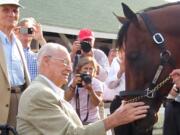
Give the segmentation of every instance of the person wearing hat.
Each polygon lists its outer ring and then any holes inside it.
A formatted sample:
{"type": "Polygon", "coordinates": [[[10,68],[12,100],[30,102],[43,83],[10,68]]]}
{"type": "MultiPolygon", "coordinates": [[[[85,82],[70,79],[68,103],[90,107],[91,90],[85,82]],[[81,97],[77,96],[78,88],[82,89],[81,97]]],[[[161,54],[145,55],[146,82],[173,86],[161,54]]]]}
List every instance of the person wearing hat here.
{"type": "Polygon", "coordinates": [[[19,0],[1,0],[0,3],[0,122],[1,124],[5,124],[7,123],[12,126],[16,127],[16,117],[18,105],[18,102],[20,94],[24,89],[30,83],[30,79],[28,71],[21,42],[18,39],[14,33],[14,29],[16,26],[18,22],[19,16],[19,7],[23,7],[19,4],[19,0]]]}
{"type": "Polygon", "coordinates": [[[93,31],[87,28],[84,28],[80,30],[76,41],[73,42],[71,54],[71,58],[73,62],[73,63],[77,63],[75,61],[75,57],[77,54],[78,50],[80,50],[82,56],[90,56],[94,57],[98,65],[98,73],[96,78],[103,82],[105,81],[108,75],[109,64],[108,59],[104,52],[99,49],[94,48],[95,39],[93,31]],[[83,44],[83,42],[88,43],[90,44],[84,44],[83,44]],[[89,51],[88,49],[89,47],[89,51]],[[90,48],[89,46],[90,45],[90,48]]]}

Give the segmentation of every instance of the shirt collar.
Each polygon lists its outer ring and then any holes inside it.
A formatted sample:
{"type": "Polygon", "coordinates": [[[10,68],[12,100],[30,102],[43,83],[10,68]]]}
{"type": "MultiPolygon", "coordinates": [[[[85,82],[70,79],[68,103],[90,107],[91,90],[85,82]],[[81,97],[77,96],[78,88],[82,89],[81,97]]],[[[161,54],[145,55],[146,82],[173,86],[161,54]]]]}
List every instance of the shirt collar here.
{"type": "Polygon", "coordinates": [[[53,92],[54,92],[61,98],[59,99],[64,99],[64,92],[61,88],[57,87],[54,83],[45,76],[41,74],[40,75],[41,77],[45,79],[52,88],[53,92]]]}
{"type": "MultiPolygon", "coordinates": [[[[4,44],[11,43],[7,37],[7,36],[4,32],[0,31],[0,37],[3,43],[4,44]]],[[[12,44],[16,43],[17,42],[16,39],[17,39],[14,33],[12,33],[12,44]]]]}
{"type": "Polygon", "coordinates": [[[22,49],[25,51],[29,51],[29,47],[25,48],[22,49]]]}

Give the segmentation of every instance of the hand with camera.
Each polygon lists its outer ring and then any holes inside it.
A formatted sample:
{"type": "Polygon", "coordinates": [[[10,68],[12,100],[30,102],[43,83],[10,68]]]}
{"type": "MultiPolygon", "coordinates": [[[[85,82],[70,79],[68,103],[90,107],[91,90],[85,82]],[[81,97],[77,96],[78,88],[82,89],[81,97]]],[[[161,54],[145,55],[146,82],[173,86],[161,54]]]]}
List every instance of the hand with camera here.
{"type": "Polygon", "coordinates": [[[65,91],[65,93],[64,97],[66,101],[70,101],[73,97],[75,95],[75,91],[77,88],[77,86],[78,88],[81,83],[82,85],[82,80],[80,76],[80,74],[77,74],[73,77],[72,81],[69,86],[69,89],[65,91]]]}
{"type": "Polygon", "coordinates": [[[94,106],[98,106],[101,100],[99,93],[94,91],[93,88],[92,80],[93,78],[89,73],[85,72],[80,74],[79,75],[81,79],[82,80],[78,80],[81,81],[77,83],[77,87],[79,88],[83,87],[83,89],[87,91],[88,95],[90,96],[90,100],[91,102],[94,106]]]}
{"type": "Polygon", "coordinates": [[[44,45],[46,42],[46,41],[43,36],[42,27],[40,23],[36,23],[36,25],[35,23],[33,29],[34,31],[33,38],[34,40],[35,38],[36,42],[37,40],[40,45],[44,45]]]}
{"type": "Polygon", "coordinates": [[[82,41],[76,40],[75,42],[74,40],[71,51],[71,55],[72,61],[73,59],[76,55],[77,54],[84,56],[93,56],[91,44],[87,41],[82,41]]]}
{"type": "Polygon", "coordinates": [[[75,75],[74,76],[70,82],[69,85],[69,89],[65,91],[65,100],[69,101],[78,114],[79,111],[80,113],[80,117],[83,122],[84,122],[84,118],[88,118],[86,119],[86,122],[92,123],[90,122],[96,122],[94,121],[99,120],[98,114],[99,114],[98,106],[102,101],[102,94],[103,88],[102,84],[99,80],[95,78],[97,69],[97,65],[95,59],[92,57],[86,57],[82,56],[80,58],[75,71],[74,72],[75,75]],[[79,109],[80,107],[80,111],[79,109]]]}
{"type": "Polygon", "coordinates": [[[90,56],[93,57],[92,47],[90,42],[86,41],[82,41],[81,43],[80,41],[81,52],[83,56],[88,56],[86,57],[90,56]]]}
{"type": "Polygon", "coordinates": [[[71,51],[70,55],[73,62],[75,55],[76,57],[77,52],[81,50],[80,45],[80,41],[76,40],[75,40],[72,45],[71,51]]]}

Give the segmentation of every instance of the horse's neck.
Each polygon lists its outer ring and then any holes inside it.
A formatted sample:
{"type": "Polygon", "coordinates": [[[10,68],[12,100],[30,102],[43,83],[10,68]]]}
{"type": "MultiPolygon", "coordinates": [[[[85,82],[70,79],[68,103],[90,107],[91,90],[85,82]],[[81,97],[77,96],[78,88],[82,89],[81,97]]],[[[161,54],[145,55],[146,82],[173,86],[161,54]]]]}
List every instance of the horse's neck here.
{"type": "Polygon", "coordinates": [[[179,15],[180,11],[180,5],[178,4],[179,5],[174,5],[161,8],[149,11],[148,14],[152,20],[153,22],[160,31],[164,32],[175,33],[179,35],[180,37],[180,13],[179,15]]]}

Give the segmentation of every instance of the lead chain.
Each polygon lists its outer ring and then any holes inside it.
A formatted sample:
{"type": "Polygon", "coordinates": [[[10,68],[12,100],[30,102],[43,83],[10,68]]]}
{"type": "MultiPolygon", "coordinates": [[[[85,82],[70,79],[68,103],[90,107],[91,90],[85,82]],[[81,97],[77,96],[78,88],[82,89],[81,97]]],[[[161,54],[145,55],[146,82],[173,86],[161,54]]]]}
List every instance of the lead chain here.
{"type": "MultiPolygon", "coordinates": [[[[154,93],[158,90],[170,80],[172,78],[169,76],[167,77],[161,82],[157,85],[156,84],[156,88],[155,86],[152,90],[148,90],[151,91],[147,94],[154,93]]],[[[129,103],[139,101],[139,100],[144,98],[148,96],[146,95],[144,96],[138,96],[132,99],[126,101],[126,103],[129,103]]]]}

